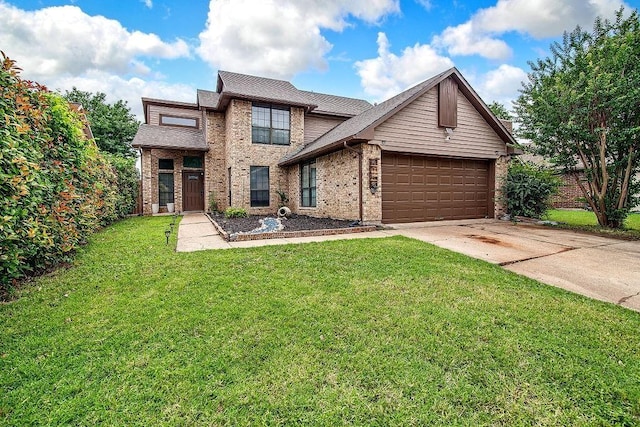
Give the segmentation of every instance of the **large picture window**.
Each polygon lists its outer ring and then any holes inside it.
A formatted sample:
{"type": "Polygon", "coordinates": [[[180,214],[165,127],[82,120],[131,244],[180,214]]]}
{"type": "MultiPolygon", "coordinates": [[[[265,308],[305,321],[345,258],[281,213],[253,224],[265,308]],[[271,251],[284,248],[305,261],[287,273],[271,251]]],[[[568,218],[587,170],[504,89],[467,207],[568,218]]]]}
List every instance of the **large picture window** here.
{"type": "Polygon", "coordinates": [[[158,173],[159,187],[159,206],[165,206],[169,203],[174,203],[174,173],[158,173]]]}
{"type": "Polygon", "coordinates": [[[316,207],[316,162],[314,160],[307,163],[302,164],[300,169],[301,173],[300,179],[301,195],[301,207],[316,207]]]}
{"type": "Polygon", "coordinates": [[[286,108],[279,108],[267,105],[254,104],[252,107],[252,142],[264,144],[290,145],[290,110],[286,108]]]}
{"type": "Polygon", "coordinates": [[[269,201],[270,197],[269,190],[269,166],[250,166],[250,202],[252,207],[264,207],[269,206],[269,201]]]}

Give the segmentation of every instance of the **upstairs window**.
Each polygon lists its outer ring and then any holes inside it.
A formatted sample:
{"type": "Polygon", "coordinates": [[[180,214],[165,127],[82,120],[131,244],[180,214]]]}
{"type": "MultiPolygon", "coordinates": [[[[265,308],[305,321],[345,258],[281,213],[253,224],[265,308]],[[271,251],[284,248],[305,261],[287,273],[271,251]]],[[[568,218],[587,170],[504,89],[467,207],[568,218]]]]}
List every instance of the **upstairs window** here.
{"type": "Polygon", "coordinates": [[[290,110],[286,108],[280,108],[267,105],[254,104],[252,107],[252,142],[263,144],[290,145],[290,110]]]}
{"type": "Polygon", "coordinates": [[[173,126],[194,128],[198,128],[199,124],[197,118],[177,116],[168,115],[160,114],[160,125],[165,126],[173,126]]]}

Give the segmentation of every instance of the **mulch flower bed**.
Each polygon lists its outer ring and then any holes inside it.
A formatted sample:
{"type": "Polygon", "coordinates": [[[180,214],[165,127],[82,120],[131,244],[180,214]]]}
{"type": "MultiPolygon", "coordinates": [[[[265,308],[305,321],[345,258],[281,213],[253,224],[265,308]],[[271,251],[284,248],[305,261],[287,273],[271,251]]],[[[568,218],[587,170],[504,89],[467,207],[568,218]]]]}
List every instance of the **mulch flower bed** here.
{"type": "MultiPolygon", "coordinates": [[[[357,221],[338,220],[329,218],[318,218],[301,215],[292,214],[289,218],[280,218],[284,228],[282,231],[296,231],[347,228],[357,225],[357,221]]],[[[209,214],[212,219],[226,232],[229,234],[249,232],[260,227],[260,220],[265,218],[265,215],[254,215],[244,218],[227,218],[222,214],[209,214]]],[[[277,217],[276,214],[271,217],[277,217]]]]}
{"type": "Polygon", "coordinates": [[[365,226],[359,225],[357,221],[339,220],[327,218],[318,218],[293,214],[289,217],[279,219],[283,227],[278,226],[275,215],[271,216],[263,216],[255,215],[245,218],[226,218],[221,214],[209,214],[220,234],[226,241],[242,241],[281,238],[304,237],[366,232],[376,230],[376,226],[371,225],[365,226]],[[262,225],[260,221],[270,217],[262,225]]]}

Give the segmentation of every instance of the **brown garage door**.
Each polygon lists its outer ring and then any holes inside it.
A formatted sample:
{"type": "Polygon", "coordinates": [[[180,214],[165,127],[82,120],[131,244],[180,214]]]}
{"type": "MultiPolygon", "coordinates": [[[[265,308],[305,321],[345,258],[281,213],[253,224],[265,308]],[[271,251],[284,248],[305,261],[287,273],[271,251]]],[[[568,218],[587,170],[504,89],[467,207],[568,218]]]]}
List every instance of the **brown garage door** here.
{"type": "Polygon", "coordinates": [[[490,162],[485,160],[453,159],[393,154],[382,154],[382,215],[384,223],[395,223],[480,218],[488,216],[490,204],[490,162]]]}

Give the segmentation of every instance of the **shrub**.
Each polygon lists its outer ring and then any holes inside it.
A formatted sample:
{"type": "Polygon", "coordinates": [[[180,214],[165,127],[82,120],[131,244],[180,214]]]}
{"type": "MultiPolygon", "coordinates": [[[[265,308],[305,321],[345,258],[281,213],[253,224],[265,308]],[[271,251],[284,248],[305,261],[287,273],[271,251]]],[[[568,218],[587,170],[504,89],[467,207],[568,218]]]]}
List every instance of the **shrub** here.
{"type": "Polygon", "coordinates": [[[86,240],[90,233],[120,217],[118,201],[124,191],[119,180],[117,160],[111,162],[100,154],[94,141],[86,138],[82,119],[61,96],[50,92],[39,84],[21,79],[16,63],[2,54],[0,68],[0,115],[3,119],[0,128],[0,295],[4,294],[16,280],[28,274],[37,273],[68,260],[75,249],[86,240]]]}
{"type": "Polygon", "coordinates": [[[226,218],[244,218],[248,216],[246,209],[242,208],[236,208],[230,207],[225,210],[224,214],[226,218]]]}
{"type": "Polygon", "coordinates": [[[559,185],[559,179],[553,175],[552,171],[524,162],[512,162],[509,167],[508,173],[502,188],[503,197],[508,213],[513,216],[522,216],[534,218],[540,218],[549,207],[550,197],[556,193],[559,185]]]}
{"type": "Polygon", "coordinates": [[[103,153],[115,175],[115,185],[118,190],[115,196],[115,210],[116,218],[123,218],[132,213],[136,207],[139,189],[139,174],[135,165],[136,159],[111,154],[103,153]]]}

